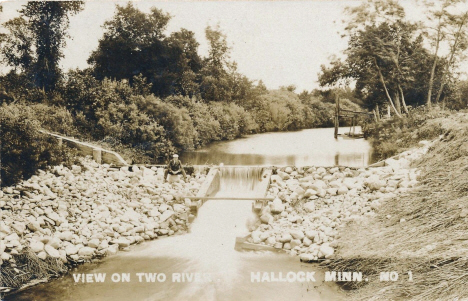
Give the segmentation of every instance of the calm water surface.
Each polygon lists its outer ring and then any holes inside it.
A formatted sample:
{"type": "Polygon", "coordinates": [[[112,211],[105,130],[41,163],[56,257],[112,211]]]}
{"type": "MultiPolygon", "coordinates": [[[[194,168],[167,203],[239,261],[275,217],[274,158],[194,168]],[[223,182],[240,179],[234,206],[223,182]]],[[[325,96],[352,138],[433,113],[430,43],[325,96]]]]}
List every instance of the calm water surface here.
{"type": "MultiPolygon", "coordinates": [[[[361,139],[352,139],[340,137],[336,140],[333,135],[334,128],[323,128],[321,129],[309,129],[293,132],[267,133],[247,136],[238,140],[217,142],[197,151],[183,153],[181,157],[182,162],[196,165],[224,163],[226,165],[271,165],[284,166],[288,165],[297,166],[332,166],[337,165],[358,167],[367,166],[371,159],[371,148],[367,140],[361,139]]],[[[339,133],[349,133],[349,127],[339,129],[339,133]]],[[[356,132],[360,131],[360,127],[356,127],[356,132]]]]}

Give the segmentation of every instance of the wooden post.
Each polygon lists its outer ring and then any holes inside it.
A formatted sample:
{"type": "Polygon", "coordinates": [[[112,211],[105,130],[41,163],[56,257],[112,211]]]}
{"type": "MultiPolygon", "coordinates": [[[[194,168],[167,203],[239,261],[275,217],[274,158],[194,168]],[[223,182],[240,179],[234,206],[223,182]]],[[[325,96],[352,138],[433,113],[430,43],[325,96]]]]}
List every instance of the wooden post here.
{"type": "Polygon", "coordinates": [[[351,132],[354,122],[354,114],[351,118],[352,123],[351,124],[349,131],[349,135],[347,136],[351,137],[351,132]]]}
{"type": "Polygon", "coordinates": [[[93,149],[93,159],[99,164],[103,163],[102,162],[102,154],[101,149],[93,149]]]}
{"type": "Polygon", "coordinates": [[[339,102],[339,97],[336,93],[335,97],[335,101],[336,105],[335,110],[335,124],[334,122],[335,127],[334,132],[334,138],[337,139],[338,137],[339,119],[339,113],[340,109],[339,102]]]}

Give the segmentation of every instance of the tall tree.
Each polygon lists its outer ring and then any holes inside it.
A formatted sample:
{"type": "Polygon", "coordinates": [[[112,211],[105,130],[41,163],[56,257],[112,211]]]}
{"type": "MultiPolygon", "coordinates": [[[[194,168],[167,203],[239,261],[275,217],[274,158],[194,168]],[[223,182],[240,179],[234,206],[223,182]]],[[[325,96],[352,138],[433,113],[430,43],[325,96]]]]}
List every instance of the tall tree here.
{"type": "Polygon", "coordinates": [[[106,77],[119,80],[126,79],[133,83],[133,77],[139,74],[143,74],[152,85],[153,92],[158,95],[163,95],[168,94],[167,87],[165,79],[169,58],[164,32],[171,17],[170,15],[155,7],[151,8],[150,13],[146,14],[139,10],[130,3],[125,6],[116,5],[116,12],[112,19],[104,22],[104,35],[100,40],[97,50],[93,51],[87,62],[93,66],[94,75],[100,80],[106,77]]]}
{"type": "Polygon", "coordinates": [[[466,34],[468,21],[468,10],[463,7],[464,1],[460,0],[428,0],[424,2],[427,10],[426,14],[428,22],[424,29],[424,33],[428,36],[432,48],[433,56],[432,66],[430,74],[426,102],[429,108],[432,106],[432,95],[434,90],[434,86],[436,69],[442,63],[446,63],[442,66],[443,70],[440,85],[435,101],[438,102],[441,96],[451,69],[456,61],[466,48],[466,42],[467,38],[466,34]],[[441,60],[440,52],[444,47],[449,49],[448,54],[441,60]]]}
{"type": "MultiPolygon", "coordinates": [[[[26,19],[26,24],[21,25],[19,21],[17,26],[27,27],[32,33],[34,37],[35,55],[35,60],[32,64],[32,70],[33,80],[36,85],[46,91],[53,90],[60,77],[61,73],[59,66],[59,62],[63,55],[62,50],[66,43],[65,42],[69,25],[69,17],[77,13],[82,10],[84,5],[82,1],[29,1],[20,11],[21,17],[26,19]]],[[[28,55],[28,51],[23,51],[24,58],[28,55]]],[[[31,46],[26,44],[23,47],[31,46]]]]}
{"type": "Polygon", "coordinates": [[[4,30],[5,28],[8,34],[0,34],[0,41],[2,58],[2,62],[11,67],[16,71],[21,72],[29,72],[36,59],[33,47],[35,38],[33,33],[26,19],[22,17],[18,17],[3,23],[4,30]]]}
{"type": "Polygon", "coordinates": [[[203,98],[208,101],[232,101],[232,81],[231,74],[235,72],[236,68],[236,64],[229,61],[230,49],[227,43],[226,36],[220,29],[219,26],[213,28],[209,26],[204,30],[209,44],[209,55],[204,61],[203,67],[201,71],[201,87],[200,87],[203,98]]]}
{"type": "Polygon", "coordinates": [[[197,95],[199,91],[199,84],[197,78],[198,73],[202,67],[202,61],[198,53],[198,48],[199,44],[196,40],[193,32],[182,28],[180,31],[172,33],[167,40],[169,55],[169,81],[168,83],[171,87],[171,94],[178,94],[191,97],[197,95]]]}

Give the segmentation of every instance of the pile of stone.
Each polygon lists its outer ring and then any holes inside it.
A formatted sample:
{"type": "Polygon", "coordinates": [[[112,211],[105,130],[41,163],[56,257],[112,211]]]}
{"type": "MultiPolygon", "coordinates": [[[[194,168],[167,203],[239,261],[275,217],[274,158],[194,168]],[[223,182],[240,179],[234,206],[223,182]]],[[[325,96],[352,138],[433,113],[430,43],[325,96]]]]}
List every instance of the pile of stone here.
{"type": "Polygon", "coordinates": [[[301,260],[309,262],[332,257],[337,246],[336,240],[339,234],[339,227],[349,221],[373,216],[383,202],[405,192],[418,184],[419,170],[410,167],[413,162],[421,158],[429,149],[430,143],[426,141],[420,141],[421,147],[401,154],[396,158],[387,159],[384,167],[376,167],[355,169],[340,167],[334,167],[326,168],[322,167],[298,168],[288,167],[280,169],[272,176],[268,194],[274,198],[262,211],[256,228],[247,240],[253,243],[272,246],[279,249],[283,249],[295,255],[300,255],[301,260]]]}
{"type": "Polygon", "coordinates": [[[120,249],[124,249],[133,244],[163,236],[185,232],[188,215],[188,208],[181,196],[196,195],[206,175],[198,173],[188,177],[187,182],[163,183],[163,168],[128,167],[112,168],[108,165],[99,165],[90,159],[82,159],[82,166],[74,166],[70,169],[62,166],[56,166],[47,172],[43,171],[27,180],[13,187],[4,188],[0,193],[0,263],[8,261],[14,265],[14,255],[22,252],[29,247],[39,258],[44,259],[48,256],[61,259],[65,263],[71,261],[84,261],[92,258],[116,253],[120,249]]]}

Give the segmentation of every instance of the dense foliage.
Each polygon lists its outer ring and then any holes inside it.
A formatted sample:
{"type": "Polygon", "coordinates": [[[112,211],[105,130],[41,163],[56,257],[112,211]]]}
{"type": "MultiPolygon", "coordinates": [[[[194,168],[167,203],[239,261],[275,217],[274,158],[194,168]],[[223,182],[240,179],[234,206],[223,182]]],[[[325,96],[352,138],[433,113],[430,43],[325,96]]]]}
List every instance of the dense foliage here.
{"type": "MultiPolygon", "coordinates": [[[[117,5],[115,15],[103,24],[104,33],[96,49],[88,59],[89,69],[61,71],[58,64],[62,54],[70,16],[79,12],[84,3],[53,2],[38,1],[25,4],[18,17],[3,24],[6,31],[0,35],[0,40],[3,63],[11,67],[10,72],[0,77],[0,101],[5,105],[2,110],[2,130],[9,133],[3,136],[2,160],[14,165],[2,168],[2,177],[8,177],[4,182],[13,183],[23,176],[27,177],[47,164],[55,164],[66,158],[39,132],[39,128],[88,141],[93,141],[121,152],[126,159],[138,163],[160,163],[165,161],[171,153],[196,149],[213,141],[230,140],[248,134],[272,131],[286,131],[317,127],[331,126],[334,109],[327,93],[305,91],[299,96],[292,85],[276,90],[268,90],[261,81],[256,82],[239,73],[235,62],[231,60],[227,36],[217,27],[207,27],[205,32],[209,47],[208,55],[202,58],[198,53],[198,44],[192,31],[184,29],[169,34],[166,29],[172,16],[154,7],[147,13],[142,12],[130,3],[124,6],[117,5]],[[11,158],[13,148],[18,148],[19,157],[11,158]],[[17,175],[4,174],[16,169],[17,175]],[[15,117],[6,122],[10,115],[15,117]],[[35,141],[27,145],[25,141],[35,141]]],[[[350,101],[342,100],[343,107],[359,110],[359,106],[350,101]]],[[[353,101],[357,102],[348,91],[342,90],[353,101]]]]}
{"type": "Polygon", "coordinates": [[[0,185],[10,185],[15,183],[23,178],[28,178],[36,173],[38,169],[45,169],[48,165],[64,163],[69,164],[73,163],[73,151],[63,146],[58,145],[56,139],[39,132],[40,126],[38,121],[32,114],[32,109],[26,106],[13,104],[0,106],[0,134],[1,156],[1,172],[0,185]]]}

